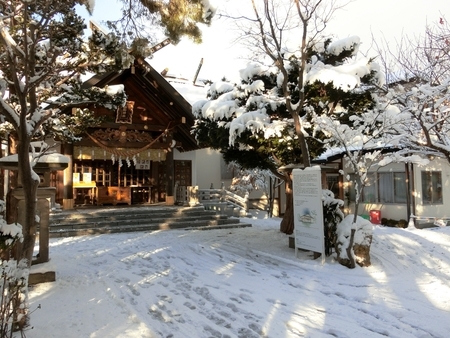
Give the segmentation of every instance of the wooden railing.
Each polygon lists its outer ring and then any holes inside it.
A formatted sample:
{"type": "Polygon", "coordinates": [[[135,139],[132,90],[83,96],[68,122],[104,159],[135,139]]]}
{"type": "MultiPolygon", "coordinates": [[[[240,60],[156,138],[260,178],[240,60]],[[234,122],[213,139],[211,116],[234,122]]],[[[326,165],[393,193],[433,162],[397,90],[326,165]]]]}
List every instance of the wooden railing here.
{"type": "Polygon", "coordinates": [[[247,193],[245,197],[240,196],[229,191],[224,188],[216,189],[212,188],[208,189],[199,189],[195,186],[175,186],[176,196],[176,203],[184,205],[193,205],[200,204],[209,205],[213,204],[226,203],[232,205],[241,209],[247,212],[249,208],[249,197],[247,193]]]}

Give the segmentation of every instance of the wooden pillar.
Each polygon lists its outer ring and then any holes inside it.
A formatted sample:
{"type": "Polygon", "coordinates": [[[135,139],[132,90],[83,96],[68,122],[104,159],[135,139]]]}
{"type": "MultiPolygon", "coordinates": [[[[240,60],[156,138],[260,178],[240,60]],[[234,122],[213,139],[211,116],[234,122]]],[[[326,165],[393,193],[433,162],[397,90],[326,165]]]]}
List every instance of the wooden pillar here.
{"type": "Polygon", "coordinates": [[[322,189],[328,189],[328,185],[326,172],[324,171],[322,171],[321,174],[321,183],[322,189]]]}
{"type": "Polygon", "coordinates": [[[150,186],[151,184],[150,193],[150,203],[155,203],[159,202],[159,193],[160,189],[158,180],[159,176],[159,166],[160,162],[152,161],[151,166],[151,175],[150,186]]]}
{"type": "MultiPolygon", "coordinates": [[[[338,165],[338,170],[339,174],[338,178],[339,186],[339,194],[338,198],[344,201],[345,203],[345,197],[344,182],[344,175],[340,174],[344,171],[342,171],[343,165],[343,160],[342,158],[338,165]]],[[[345,204],[344,202],[344,206],[345,204]]]]}
{"type": "Polygon", "coordinates": [[[174,205],[175,201],[174,192],[174,166],[173,151],[168,151],[166,155],[166,168],[167,180],[166,185],[167,183],[166,198],[166,204],[169,205],[174,205]]]}
{"type": "MultiPolygon", "coordinates": [[[[18,170],[7,170],[7,176],[5,177],[6,193],[6,220],[8,224],[13,223],[16,221],[18,213],[17,206],[17,201],[12,195],[12,191],[19,186],[18,177],[18,170]]],[[[8,134],[8,148],[7,155],[17,154],[17,139],[15,134],[8,134]]]]}
{"type": "MultiPolygon", "coordinates": [[[[17,154],[17,150],[18,144],[17,138],[15,134],[9,134],[8,137],[8,155],[17,154]]],[[[19,186],[18,177],[18,171],[16,170],[9,170],[8,185],[8,190],[10,190],[18,187],[19,186]]]]}
{"type": "Polygon", "coordinates": [[[62,153],[69,158],[69,163],[67,168],[63,172],[63,209],[74,209],[73,182],[73,154],[74,148],[73,144],[64,143],[62,146],[62,153]]]}
{"type": "MultiPolygon", "coordinates": [[[[7,187],[8,186],[5,179],[5,171],[2,167],[2,169],[0,169],[0,199],[6,201],[7,187]]],[[[0,151],[0,157],[6,156],[7,154],[7,150],[5,150],[4,152],[2,148],[0,151]]],[[[3,148],[3,142],[0,142],[0,146],[3,148]]]]}
{"type": "Polygon", "coordinates": [[[411,208],[411,193],[410,174],[410,164],[406,163],[405,162],[405,166],[406,186],[406,220],[408,220],[408,223],[411,218],[411,213],[412,215],[411,208]]]}

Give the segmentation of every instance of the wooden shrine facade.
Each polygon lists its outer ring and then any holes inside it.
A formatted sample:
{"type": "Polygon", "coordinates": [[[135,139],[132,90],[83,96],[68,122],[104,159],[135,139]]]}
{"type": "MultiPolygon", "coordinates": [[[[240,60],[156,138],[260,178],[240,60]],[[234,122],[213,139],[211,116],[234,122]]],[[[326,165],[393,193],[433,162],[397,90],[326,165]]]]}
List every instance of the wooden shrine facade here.
{"type": "Polygon", "coordinates": [[[104,122],[97,126],[89,128],[81,140],[72,144],[63,144],[61,152],[71,158],[72,164],[63,172],[54,172],[53,183],[57,188],[56,201],[67,208],[82,204],[106,205],[165,202],[169,204],[173,203],[175,182],[180,185],[191,185],[192,175],[192,161],[178,161],[173,158],[174,149],[184,152],[198,149],[197,143],[189,132],[195,121],[189,103],[157,72],[145,61],[139,60],[129,69],[91,78],[85,85],[103,88],[106,86],[123,85],[128,100],[125,107],[114,110],[98,107],[90,107],[97,117],[102,117],[104,122]]]}

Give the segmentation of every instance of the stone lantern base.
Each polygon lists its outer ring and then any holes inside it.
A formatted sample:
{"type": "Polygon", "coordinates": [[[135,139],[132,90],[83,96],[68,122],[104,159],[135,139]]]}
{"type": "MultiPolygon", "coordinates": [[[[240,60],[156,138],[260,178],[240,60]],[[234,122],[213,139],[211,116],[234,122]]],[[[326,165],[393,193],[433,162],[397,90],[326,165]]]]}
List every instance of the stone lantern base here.
{"type": "MultiPolygon", "coordinates": [[[[56,192],[56,188],[52,187],[42,187],[37,189],[37,203],[36,210],[40,220],[37,226],[37,240],[39,244],[39,251],[35,258],[34,256],[31,265],[34,265],[49,262],[49,217],[51,201],[54,200],[56,192]]],[[[12,191],[12,199],[14,199],[17,212],[14,221],[20,224],[23,224],[26,207],[24,197],[24,193],[22,188],[17,188],[12,191]]],[[[36,276],[32,271],[37,269],[31,269],[29,279],[29,284],[34,284],[38,283],[55,281],[55,271],[43,271],[44,266],[50,267],[50,265],[46,264],[39,268],[39,272],[36,271],[36,276]]]]}

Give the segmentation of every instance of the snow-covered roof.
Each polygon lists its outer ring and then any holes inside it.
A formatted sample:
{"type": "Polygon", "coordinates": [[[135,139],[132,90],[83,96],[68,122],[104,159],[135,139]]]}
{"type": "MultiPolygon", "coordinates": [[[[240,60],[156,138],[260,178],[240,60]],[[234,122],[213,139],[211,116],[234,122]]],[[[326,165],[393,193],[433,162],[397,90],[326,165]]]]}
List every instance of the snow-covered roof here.
{"type": "Polygon", "coordinates": [[[167,81],[181,94],[184,99],[192,105],[196,102],[202,100],[206,99],[207,91],[208,87],[204,86],[194,85],[192,82],[174,78],[166,78],[167,81]]]}
{"type": "MultiPolygon", "coordinates": [[[[37,162],[34,166],[34,169],[43,171],[48,170],[63,170],[68,167],[69,161],[70,163],[70,158],[66,156],[56,152],[43,154],[38,153],[33,155],[32,153],[29,154],[30,162],[37,158],[37,162]]],[[[0,167],[6,169],[13,170],[17,170],[18,166],[18,154],[14,154],[0,158],[0,167]]]]}
{"type": "MultiPolygon", "coordinates": [[[[429,164],[429,160],[423,156],[419,154],[410,154],[402,155],[394,152],[400,149],[388,145],[381,148],[367,148],[363,149],[364,152],[368,152],[377,150],[381,150],[383,154],[387,153],[391,155],[385,157],[378,162],[378,166],[384,166],[394,162],[398,163],[403,162],[413,163],[421,166],[429,164]]],[[[322,154],[313,160],[314,163],[328,163],[341,158],[345,157],[346,153],[345,149],[338,147],[328,149],[322,154]]],[[[355,148],[354,151],[359,150],[355,148]]]]}

